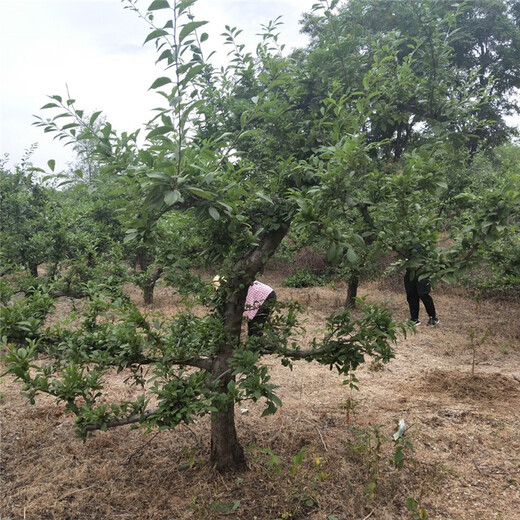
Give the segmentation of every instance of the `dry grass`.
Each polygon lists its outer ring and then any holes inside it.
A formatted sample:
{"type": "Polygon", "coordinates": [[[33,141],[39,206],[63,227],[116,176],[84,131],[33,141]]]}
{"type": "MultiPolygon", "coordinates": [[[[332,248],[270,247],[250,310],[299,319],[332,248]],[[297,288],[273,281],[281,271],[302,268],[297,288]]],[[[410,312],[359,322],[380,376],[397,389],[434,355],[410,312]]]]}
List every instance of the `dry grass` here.
{"type": "MultiPolygon", "coordinates": [[[[399,341],[396,359],[385,368],[368,363],[359,371],[360,391],[352,394],[335,373],[314,363],[296,362],[292,371],[281,366],[275,357],[266,358],[284,405],[273,417],[261,418],[262,403],[240,405],[248,411],[237,415],[237,427],[242,444],[247,447],[249,471],[221,477],[205,464],[209,454],[208,418],[172,431],[148,434],[126,427],[100,434],[84,444],[73,435],[72,418],[64,415],[51,398],[39,398],[35,406],[26,405],[16,384],[8,376],[1,379],[1,429],[0,520],[72,519],[168,520],[177,519],[349,519],[394,520],[414,518],[404,505],[411,496],[436,520],[520,519],[520,383],[512,376],[519,376],[520,305],[487,301],[477,305],[460,292],[440,287],[433,292],[442,323],[436,328],[419,327],[417,333],[399,341]],[[391,438],[399,418],[405,419],[414,454],[407,454],[403,471],[397,471],[390,462],[395,450],[391,438]],[[486,341],[472,352],[470,330],[478,337],[488,333],[486,341]],[[306,455],[300,460],[294,459],[303,447],[306,455]],[[475,353],[475,378],[470,374],[475,353]]],[[[309,329],[319,330],[324,317],[344,300],[345,287],[294,289],[281,287],[281,273],[267,272],[264,280],[274,286],[280,299],[296,298],[308,307],[306,318],[309,329]]],[[[406,301],[397,284],[383,287],[372,284],[361,288],[361,294],[374,301],[390,300],[397,319],[407,318],[406,301]]],[[[168,289],[159,287],[153,309],[173,313],[176,301],[168,289]]],[[[122,374],[110,380],[113,394],[125,392],[122,374]]]]}

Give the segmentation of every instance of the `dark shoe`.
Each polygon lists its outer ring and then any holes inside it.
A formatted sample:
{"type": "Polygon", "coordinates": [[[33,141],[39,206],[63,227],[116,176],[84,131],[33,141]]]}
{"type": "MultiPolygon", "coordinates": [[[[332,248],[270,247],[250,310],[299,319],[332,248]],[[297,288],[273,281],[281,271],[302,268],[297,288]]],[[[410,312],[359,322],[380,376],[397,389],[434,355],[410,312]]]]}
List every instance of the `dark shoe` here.
{"type": "Polygon", "coordinates": [[[421,321],[418,319],[412,319],[411,321],[413,322],[415,326],[417,326],[421,325],[421,321]]]}
{"type": "Polygon", "coordinates": [[[427,325],[430,326],[434,326],[438,325],[439,321],[440,321],[439,318],[435,317],[430,317],[427,325]]]}

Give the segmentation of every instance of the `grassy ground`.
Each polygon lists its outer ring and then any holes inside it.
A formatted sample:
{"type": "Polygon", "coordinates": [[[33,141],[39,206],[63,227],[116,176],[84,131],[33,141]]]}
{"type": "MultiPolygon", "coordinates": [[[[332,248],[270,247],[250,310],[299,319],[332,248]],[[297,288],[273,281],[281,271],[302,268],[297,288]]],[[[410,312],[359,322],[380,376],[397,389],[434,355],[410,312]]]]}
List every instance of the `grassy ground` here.
{"type": "MultiPolygon", "coordinates": [[[[73,436],[73,418],[64,415],[51,398],[39,398],[35,406],[28,406],[20,395],[20,387],[5,375],[0,382],[1,433],[0,519],[120,520],[226,519],[399,520],[426,517],[442,520],[520,519],[520,304],[513,302],[488,301],[477,304],[460,291],[438,287],[433,293],[442,323],[436,328],[419,326],[416,334],[399,340],[396,359],[384,367],[368,362],[359,372],[360,392],[351,392],[334,372],[314,363],[297,362],[292,370],[282,367],[275,357],[265,358],[284,404],[274,417],[261,418],[262,404],[243,403],[237,411],[237,426],[241,443],[246,447],[249,471],[221,477],[205,464],[209,454],[208,419],[170,431],[148,433],[126,427],[101,433],[85,444],[73,436]],[[391,438],[401,418],[407,424],[402,470],[395,469],[401,455],[391,438]]],[[[324,317],[343,302],[346,291],[343,286],[294,289],[281,287],[282,273],[271,271],[262,279],[275,287],[279,300],[294,298],[306,306],[307,340],[322,327],[324,317]]],[[[373,301],[388,301],[397,319],[407,319],[406,302],[400,286],[363,285],[360,293],[373,301]]],[[[175,312],[176,301],[167,288],[158,288],[154,309],[166,313],[175,312]]],[[[124,375],[114,375],[110,381],[111,392],[123,398],[129,391],[124,384],[124,375]]]]}

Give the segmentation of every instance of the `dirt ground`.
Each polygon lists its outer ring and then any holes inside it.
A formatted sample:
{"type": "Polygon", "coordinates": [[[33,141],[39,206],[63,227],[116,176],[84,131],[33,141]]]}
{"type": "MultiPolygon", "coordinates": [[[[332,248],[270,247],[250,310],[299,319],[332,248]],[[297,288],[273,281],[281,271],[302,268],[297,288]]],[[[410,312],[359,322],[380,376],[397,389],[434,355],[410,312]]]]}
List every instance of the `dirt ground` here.
{"type": "MultiPolygon", "coordinates": [[[[520,303],[494,300],[475,303],[462,290],[437,286],[433,294],[441,321],[438,327],[418,326],[416,334],[398,340],[395,360],[384,366],[368,362],[358,371],[360,391],[351,391],[334,371],[314,363],[296,362],[291,370],[282,366],[276,357],[265,358],[284,405],[274,416],[262,418],[263,403],[242,403],[237,409],[237,428],[241,444],[246,448],[249,471],[221,477],[208,467],[209,441],[209,418],[171,431],[151,432],[125,427],[99,433],[85,444],[73,434],[73,418],[64,414],[51,398],[41,397],[34,406],[26,405],[18,386],[8,375],[0,379],[0,487],[0,520],[28,519],[91,520],[237,519],[388,520],[427,518],[442,520],[520,520],[520,303]],[[401,418],[407,426],[402,470],[395,469],[396,446],[391,438],[401,418]]],[[[279,300],[296,299],[306,306],[307,340],[323,326],[324,317],[341,304],[346,292],[343,286],[297,289],[281,287],[282,275],[274,271],[261,278],[275,287],[279,300]]],[[[407,319],[407,305],[399,284],[366,284],[359,291],[371,301],[388,301],[397,320],[407,319]]],[[[174,311],[175,301],[169,289],[159,287],[153,309],[166,313],[174,311]]],[[[122,373],[110,381],[111,391],[122,398],[129,396],[122,373]]]]}

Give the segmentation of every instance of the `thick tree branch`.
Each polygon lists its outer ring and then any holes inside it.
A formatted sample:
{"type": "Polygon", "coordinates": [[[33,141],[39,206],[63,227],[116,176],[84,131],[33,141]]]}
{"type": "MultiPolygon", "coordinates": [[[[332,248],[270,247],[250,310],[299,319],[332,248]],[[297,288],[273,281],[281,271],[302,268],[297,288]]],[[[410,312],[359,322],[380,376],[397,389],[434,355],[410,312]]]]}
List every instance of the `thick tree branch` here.
{"type": "Polygon", "coordinates": [[[322,349],[312,350],[313,349],[303,350],[298,350],[286,351],[282,349],[278,352],[283,354],[283,355],[292,359],[300,360],[305,359],[313,359],[321,354],[326,353],[327,349],[323,348],[322,349]]]}
{"type": "Polygon", "coordinates": [[[361,203],[356,204],[356,206],[359,210],[365,223],[373,230],[376,226],[374,221],[368,210],[369,204],[360,202],[361,203]]]}
{"type": "Polygon", "coordinates": [[[256,275],[262,268],[265,264],[268,258],[272,256],[281,242],[288,232],[290,225],[289,223],[282,223],[278,229],[266,234],[263,238],[258,248],[242,259],[236,262],[234,270],[235,272],[244,274],[244,281],[248,285],[254,281],[256,275]]]}

